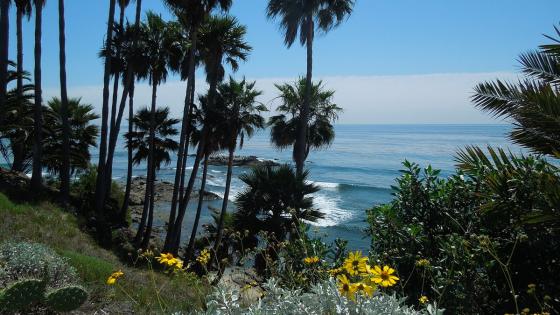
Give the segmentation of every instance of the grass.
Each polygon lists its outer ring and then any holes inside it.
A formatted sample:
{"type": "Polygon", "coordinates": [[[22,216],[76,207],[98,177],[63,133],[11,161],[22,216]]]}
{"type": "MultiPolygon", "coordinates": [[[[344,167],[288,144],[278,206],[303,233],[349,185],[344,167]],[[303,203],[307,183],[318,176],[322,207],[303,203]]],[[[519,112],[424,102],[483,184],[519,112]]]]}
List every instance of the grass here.
{"type": "Polygon", "coordinates": [[[63,211],[51,203],[31,204],[16,204],[9,200],[5,195],[0,193],[0,243],[7,241],[24,241],[42,243],[52,248],[65,258],[78,272],[90,295],[89,299],[79,311],[86,313],[93,313],[101,311],[112,314],[143,313],[153,314],[161,312],[161,307],[156,298],[155,287],[159,291],[166,314],[176,311],[186,312],[201,306],[210,287],[192,275],[186,275],[171,277],[159,272],[150,272],[149,270],[123,265],[115,255],[110,251],[100,248],[90,236],[80,230],[76,217],[72,214],[63,211]],[[115,270],[122,270],[126,275],[118,281],[120,286],[109,286],[105,283],[109,275],[115,270]],[[126,295],[120,288],[126,289],[126,295]]]}

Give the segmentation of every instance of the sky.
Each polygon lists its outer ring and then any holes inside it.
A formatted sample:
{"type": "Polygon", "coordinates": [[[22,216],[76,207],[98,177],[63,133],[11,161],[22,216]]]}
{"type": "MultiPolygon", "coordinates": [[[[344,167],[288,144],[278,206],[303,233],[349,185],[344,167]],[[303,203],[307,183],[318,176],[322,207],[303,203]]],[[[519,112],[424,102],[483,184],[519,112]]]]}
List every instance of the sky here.
{"type": "MultiPolygon", "coordinates": [[[[472,123],[500,123],[473,107],[469,99],[476,83],[496,79],[517,80],[519,69],[517,55],[549,42],[542,34],[554,35],[554,26],[560,22],[560,1],[554,0],[357,0],[353,14],[336,29],[326,34],[319,34],[314,43],[314,79],[323,80],[328,88],[336,91],[334,101],[345,110],[338,122],[347,124],[472,123]]],[[[277,94],[273,83],[292,82],[298,77],[306,73],[306,51],[296,43],[289,50],[284,44],[277,22],[267,19],[265,12],[267,0],[235,0],[230,14],[238,18],[239,22],[247,26],[247,40],[253,48],[249,58],[233,76],[257,81],[257,87],[264,92],[260,100],[273,110],[277,104],[273,101],[277,94]]],[[[102,97],[103,65],[97,54],[104,40],[109,1],[66,0],[67,66],[69,93],[71,97],[79,97],[99,110],[102,97]]],[[[43,21],[43,84],[45,101],[59,94],[58,40],[58,20],[57,1],[47,0],[43,21]]],[[[160,89],[158,106],[170,106],[173,114],[179,116],[182,108],[185,86],[176,76],[171,76],[160,89]]],[[[33,72],[34,22],[33,18],[24,25],[24,68],[33,72]]],[[[143,11],[151,10],[162,14],[168,20],[173,18],[160,0],[143,0],[143,11]]],[[[137,92],[136,104],[147,105],[150,99],[150,90],[146,83],[140,83],[137,92]]],[[[16,60],[15,13],[12,8],[10,36],[10,58],[16,60]]],[[[133,21],[134,7],[134,3],[127,9],[127,15],[133,21]]],[[[196,92],[203,93],[206,85],[200,81],[196,92]]]]}

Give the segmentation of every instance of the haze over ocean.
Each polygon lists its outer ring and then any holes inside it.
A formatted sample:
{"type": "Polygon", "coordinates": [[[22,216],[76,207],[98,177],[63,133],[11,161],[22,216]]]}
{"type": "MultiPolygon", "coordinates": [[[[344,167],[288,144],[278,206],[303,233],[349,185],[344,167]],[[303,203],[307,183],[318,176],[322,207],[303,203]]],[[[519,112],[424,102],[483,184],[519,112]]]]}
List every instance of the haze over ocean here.
{"type": "MultiPolygon", "coordinates": [[[[456,151],[468,145],[495,146],[509,149],[513,152],[520,152],[520,148],[508,141],[507,133],[511,126],[503,124],[499,125],[336,125],[336,137],[332,146],[326,150],[311,152],[307,164],[310,171],[310,179],[322,188],[314,197],[315,206],[326,214],[326,218],[314,224],[316,230],[330,240],[340,237],[349,240],[349,248],[366,249],[369,245],[369,239],[364,239],[365,217],[365,210],[377,204],[389,202],[392,198],[391,189],[402,168],[402,162],[406,159],[424,166],[430,164],[434,167],[442,170],[441,176],[448,176],[454,172],[454,159],[456,151]]],[[[243,150],[237,152],[238,155],[254,155],[263,159],[276,159],[281,163],[291,163],[291,150],[278,151],[270,145],[268,130],[263,130],[245,143],[243,150]]],[[[226,166],[210,166],[207,190],[223,196],[226,166]]],[[[115,159],[113,176],[116,181],[124,181],[127,165],[126,149],[121,139],[115,159]]],[[[233,201],[237,193],[243,190],[242,182],[237,178],[239,174],[251,170],[247,167],[234,167],[234,175],[230,197],[233,201]]],[[[162,180],[172,182],[175,174],[175,160],[162,169],[157,177],[162,180]]],[[[156,224],[162,228],[168,216],[169,204],[158,204],[156,224]]],[[[211,213],[207,207],[219,208],[221,201],[205,201],[201,220],[203,224],[211,221],[211,213]]],[[[190,233],[195,203],[191,201],[184,226],[184,231],[190,233]]],[[[145,176],[146,170],[145,165],[140,165],[134,168],[134,176],[145,176]]],[[[188,163],[192,166],[194,158],[190,158],[188,163]]],[[[98,159],[95,151],[92,161],[98,159]]],[[[230,209],[235,205],[230,203],[230,209]]]]}

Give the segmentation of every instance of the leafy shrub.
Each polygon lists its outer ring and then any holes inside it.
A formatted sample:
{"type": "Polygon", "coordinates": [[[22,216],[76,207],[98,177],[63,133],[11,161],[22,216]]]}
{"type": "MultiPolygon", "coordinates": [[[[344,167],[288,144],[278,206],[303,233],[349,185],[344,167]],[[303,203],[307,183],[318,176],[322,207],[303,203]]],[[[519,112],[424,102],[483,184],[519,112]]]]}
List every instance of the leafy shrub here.
{"type": "Polygon", "coordinates": [[[282,288],[277,280],[271,279],[264,286],[265,293],[257,303],[244,307],[242,301],[242,292],[221,285],[210,295],[206,305],[206,310],[198,314],[310,314],[350,314],[354,315],[379,314],[407,315],[420,314],[444,314],[434,305],[428,305],[425,309],[417,310],[403,304],[403,300],[390,295],[378,294],[371,298],[359,299],[355,302],[340,296],[335,283],[332,279],[319,282],[311,288],[310,292],[306,293],[298,289],[292,290],[282,288]]]}
{"type": "Polygon", "coordinates": [[[394,200],[390,204],[377,206],[368,211],[368,233],[372,236],[371,255],[373,259],[391,264],[399,271],[401,279],[409,279],[402,283],[402,295],[416,298],[426,295],[454,314],[493,314],[518,312],[523,307],[545,311],[552,306],[537,302],[532,296],[523,293],[529,284],[536,284],[540,292],[560,292],[559,284],[554,280],[560,271],[557,252],[560,241],[555,221],[539,220],[530,225],[528,219],[544,213],[551,213],[558,204],[552,197],[557,187],[543,188],[543,181],[553,182],[558,179],[558,169],[537,157],[517,157],[489,149],[490,158],[484,158],[480,150],[465,151],[459,157],[460,171],[446,179],[439,178],[439,171],[429,167],[422,169],[416,164],[404,162],[403,174],[397,181],[394,200]]]}

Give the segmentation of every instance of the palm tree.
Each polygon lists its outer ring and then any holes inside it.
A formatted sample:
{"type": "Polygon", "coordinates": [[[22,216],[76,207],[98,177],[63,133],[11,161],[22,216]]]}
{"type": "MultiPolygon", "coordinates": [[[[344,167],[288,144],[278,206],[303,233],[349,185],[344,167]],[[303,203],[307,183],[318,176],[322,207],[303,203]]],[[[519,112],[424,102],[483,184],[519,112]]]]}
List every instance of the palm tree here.
{"type": "MultiPolygon", "coordinates": [[[[475,87],[475,93],[472,98],[476,106],[496,117],[500,117],[513,121],[514,127],[509,136],[512,141],[537,153],[560,157],[560,114],[558,110],[558,104],[560,104],[560,95],[558,91],[560,80],[560,40],[546,36],[554,41],[553,44],[540,46],[540,50],[523,54],[519,57],[523,73],[528,77],[518,83],[511,83],[500,80],[482,83],[475,87]]],[[[556,28],[557,35],[560,36],[560,29],[556,28]]]]}
{"type": "MultiPolygon", "coordinates": [[[[17,42],[17,94],[19,98],[24,98],[25,89],[23,81],[24,81],[23,56],[23,17],[30,19],[32,11],[32,0],[15,0],[16,7],[17,11],[16,16],[17,42]]],[[[13,143],[13,149],[19,153],[14,154],[14,160],[12,165],[12,169],[22,171],[23,167],[22,163],[23,159],[15,160],[16,155],[23,156],[22,152],[26,149],[23,142],[13,143]]]]}
{"type": "MultiPolygon", "coordinates": [[[[225,73],[224,62],[230,65],[235,72],[238,67],[238,62],[246,60],[248,53],[252,48],[243,40],[246,33],[246,27],[239,24],[235,18],[228,16],[210,16],[201,29],[200,40],[201,55],[204,61],[206,73],[206,79],[209,84],[207,100],[207,117],[211,117],[214,106],[214,100],[218,83],[222,81],[225,73]]],[[[198,146],[193,168],[185,193],[180,201],[178,214],[174,224],[170,230],[173,237],[168,249],[173,252],[177,251],[180,242],[182,221],[192,192],[199,165],[204,155],[206,135],[210,130],[210,126],[205,124],[202,128],[200,142],[198,146]]]]}
{"type": "Polygon", "coordinates": [[[132,148],[135,153],[132,160],[135,165],[148,161],[147,177],[152,177],[146,186],[144,208],[142,216],[144,223],[140,222],[136,238],[136,242],[143,248],[147,247],[151,235],[153,219],[154,197],[154,183],[156,175],[156,171],[164,164],[169,164],[171,160],[170,153],[178,150],[178,143],[172,137],[176,136],[178,132],[174,127],[180,120],[169,118],[169,108],[159,108],[154,112],[146,108],[140,109],[133,118],[135,129],[131,134],[127,133],[125,136],[127,140],[127,147],[132,148]]]}
{"type": "MultiPolygon", "coordinates": [[[[147,161],[149,170],[147,178],[147,189],[150,188],[153,196],[153,190],[155,175],[152,171],[154,170],[153,164],[154,154],[155,126],[156,112],[157,90],[159,84],[165,82],[168,74],[169,52],[167,48],[169,44],[167,36],[167,23],[163,20],[161,16],[150,11],[147,14],[147,18],[146,22],[142,24],[141,46],[147,57],[147,66],[148,68],[147,75],[149,82],[152,86],[151,115],[150,143],[147,161]]],[[[140,228],[144,226],[146,217],[143,213],[140,224],[140,228]]],[[[140,241],[141,229],[139,229],[136,239],[137,243],[140,241]]]]}
{"type": "Polygon", "coordinates": [[[264,128],[265,122],[260,113],[268,109],[255,99],[263,93],[255,89],[256,82],[247,83],[245,79],[239,82],[230,77],[229,82],[218,85],[218,95],[216,104],[216,108],[220,113],[223,123],[220,127],[227,132],[230,136],[224,138],[224,146],[228,151],[228,166],[224,196],[221,210],[217,226],[217,230],[214,248],[217,251],[222,238],[224,222],[226,216],[232,177],[234,155],[238,142],[238,138],[240,140],[239,147],[242,149],[245,138],[250,138],[254,134],[255,130],[264,128]]]}
{"type": "Polygon", "coordinates": [[[314,222],[325,216],[313,207],[313,199],[311,195],[320,189],[307,180],[308,172],[298,175],[288,164],[280,166],[262,166],[254,168],[250,173],[241,174],[239,178],[246,184],[245,190],[238,194],[236,203],[238,212],[234,213],[236,230],[241,231],[249,230],[249,238],[256,240],[257,232],[264,231],[274,233],[275,238],[279,241],[283,241],[291,230],[303,220],[314,222]]]}
{"type": "Polygon", "coordinates": [[[232,0],[165,0],[164,2],[174,13],[188,35],[191,46],[189,51],[185,56],[186,59],[182,71],[188,80],[186,90],[185,101],[180,138],[180,145],[178,155],[175,180],[169,219],[168,231],[165,241],[164,250],[177,253],[180,236],[182,221],[176,220],[178,201],[183,202],[184,196],[182,197],[184,189],[184,179],[186,171],[186,165],[189,134],[188,126],[193,122],[191,116],[194,104],[194,100],[196,60],[196,55],[199,50],[199,29],[209,14],[214,10],[219,9],[224,12],[228,11],[232,4],[232,0]]]}
{"type": "Polygon", "coordinates": [[[93,106],[89,104],[82,104],[80,98],[72,98],[68,100],[67,109],[64,109],[64,105],[61,99],[54,98],[48,102],[48,107],[45,113],[45,122],[48,127],[43,144],[44,158],[43,157],[44,165],[51,174],[60,174],[64,169],[64,157],[67,153],[62,149],[64,145],[63,134],[68,126],[70,131],[68,136],[69,144],[69,172],[73,175],[76,171],[85,170],[88,168],[91,157],[89,150],[90,147],[95,147],[98,134],[98,127],[92,122],[99,118],[93,111],[93,106]],[[66,125],[63,119],[63,111],[66,111],[68,115],[66,125]]]}
{"type": "Polygon", "coordinates": [[[35,61],[34,77],[35,83],[34,125],[33,161],[33,165],[31,183],[31,191],[38,197],[42,187],[42,130],[43,126],[42,101],[42,73],[41,64],[42,48],[41,44],[42,32],[42,10],[47,0],[34,0],[35,12],[35,49],[34,53],[35,61]]]}
{"type": "Polygon", "coordinates": [[[67,92],[66,58],[65,20],[64,5],[64,0],[58,0],[59,14],[59,56],[60,62],[61,108],[62,134],[62,153],[62,168],[60,169],[61,195],[62,202],[65,207],[68,204],[70,189],[70,127],[68,119],[69,102],[67,92]]]}
{"type": "Polygon", "coordinates": [[[315,33],[315,28],[325,33],[341,24],[344,19],[353,12],[354,0],[269,0],[267,11],[268,17],[273,19],[281,16],[280,26],[284,33],[284,40],[289,49],[294,42],[299,32],[299,37],[301,45],[306,45],[307,51],[307,63],[306,86],[305,96],[301,112],[302,119],[299,122],[296,141],[293,154],[296,165],[296,169],[299,174],[302,174],[304,168],[307,133],[306,125],[310,111],[312,91],[313,42],[315,33]]]}
{"type": "MultiPolygon", "coordinates": [[[[6,96],[4,106],[1,110],[0,116],[5,117],[5,122],[0,125],[0,151],[7,163],[11,163],[11,170],[19,172],[29,172],[31,164],[33,140],[32,137],[34,130],[33,112],[34,88],[32,84],[24,84],[21,88],[17,88],[9,90],[6,96]]],[[[7,83],[18,80],[21,75],[22,79],[30,82],[29,73],[10,70],[9,69],[7,83]]],[[[18,67],[14,63],[9,64],[14,68],[18,67]]]]}
{"type": "MultiPolygon", "coordinates": [[[[280,93],[281,104],[277,109],[280,114],[269,118],[269,124],[271,127],[271,142],[280,149],[284,149],[293,145],[297,142],[299,124],[302,119],[302,108],[305,101],[306,87],[306,79],[302,78],[292,84],[275,85],[280,93]]],[[[312,85],[311,92],[310,110],[307,121],[307,137],[304,157],[306,159],[311,149],[319,149],[331,144],[335,136],[334,128],[332,124],[337,118],[342,109],[332,102],[334,91],[330,90],[325,90],[321,80],[317,83],[312,85]]]]}
{"type": "MultiPolygon", "coordinates": [[[[7,91],[7,78],[8,70],[9,48],[9,13],[10,1],[5,0],[0,3],[0,26],[1,30],[0,51],[0,110],[3,108],[6,97],[7,91]]],[[[0,115],[0,123],[4,123],[4,117],[0,115]]]]}
{"type": "MultiPolygon", "coordinates": [[[[111,242],[110,230],[106,223],[104,208],[107,189],[105,180],[106,172],[105,166],[107,154],[108,114],[109,116],[109,89],[111,70],[111,63],[110,56],[106,55],[104,63],[104,72],[103,91],[100,140],[99,149],[95,195],[95,208],[97,215],[97,233],[102,245],[108,246],[111,242]]],[[[106,42],[105,47],[111,47],[113,38],[114,19],[116,0],[109,0],[109,10],[106,35],[106,42]]]]}

